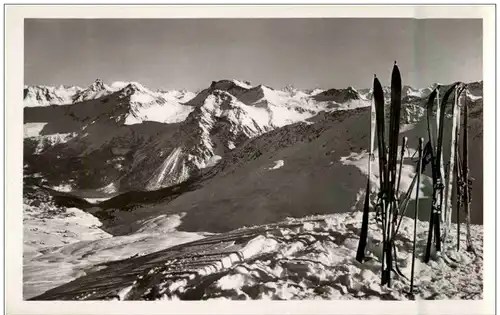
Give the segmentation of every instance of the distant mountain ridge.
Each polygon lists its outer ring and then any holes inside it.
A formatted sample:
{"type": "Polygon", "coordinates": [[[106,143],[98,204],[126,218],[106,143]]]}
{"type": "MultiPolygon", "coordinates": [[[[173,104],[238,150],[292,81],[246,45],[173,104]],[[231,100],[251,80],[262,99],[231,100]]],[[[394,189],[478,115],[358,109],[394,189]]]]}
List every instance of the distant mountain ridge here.
{"type": "MultiPolygon", "coordinates": [[[[214,81],[206,88],[195,94],[185,90],[163,91],[153,91],[137,82],[114,82],[109,85],[98,79],[86,89],[75,87],[25,87],[25,142],[25,172],[29,174],[39,174],[50,187],[62,187],[66,190],[82,190],[100,191],[104,194],[132,190],[153,190],[179,183],[212,167],[225,158],[229,152],[253,138],[290,124],[301,123],[311,124],[310,119],[322,113],[370,106],[370,90],[358,90],[354,88],[302,91],[290,86],[279,89],[238,80],[224,80],[214,81]]],[[[403,103],[410,105],[402,117],[404,123],[415,122],[421,118],[421,105],[431,88],[418,90],[405,86],[403,103]]],[[[482,81],[471,86],[469,98],[477,100],[482,97],[482,81]]],[[[384,91],[390,95],[390,88],[384,91]]]]}
{"type": "MultiPolygon", "coordinates": [[[[357,90],[351,86],[344,89],[340,89],[332,88],[328,90],[317,88],[309,90],[300,90],[291,85],[287,85],[283,88],[277,90],[265,85],[252,86],[249,81],[233,80],[226,79],[217,81],[213,81],[211,86],[196,93],[190,92],[184,89],[174,90],[151,90],[136,82],[116,81],[108,85],[100,79],[96,79],[91,85],[86,88],[69,85],[52,86],[40,85],[24,85],[24,107],[46,106],[53,105],[66,105],[99,98],[113,93],[123,89],[130,85],[134,86],[139,90],[145,91],[150,94],[167,95],[181,99],[184,102],[188,102],[198,94],[204,91],[217,89],[238,93],[235,89],[241,88],[245,89],[260,88],[267,88],[274,91],[283,92],[291,96],[316,96],[317,99],[326,98],[340,92],[334,91],[343,91],[353,93],[349,98],[356,99],[356,93],[364,99],[371,99],[371,88],[362,88],[357,90]]],[[[403,86],[402,96],[426,97],[439,83],[434,83],[429,86],[422,88],[415,88],[408,85],[403,86]]],[[[482,95],[482,91],[483,81],[468,82],[469,89],[473,91],[472,95],[477,96],[482,95]]],[[[390,95],[390,86],[384,86],[383,89],[386,96],[390,95]]],[[[443,89],[452,84],[442,85],[443,89]]]]}

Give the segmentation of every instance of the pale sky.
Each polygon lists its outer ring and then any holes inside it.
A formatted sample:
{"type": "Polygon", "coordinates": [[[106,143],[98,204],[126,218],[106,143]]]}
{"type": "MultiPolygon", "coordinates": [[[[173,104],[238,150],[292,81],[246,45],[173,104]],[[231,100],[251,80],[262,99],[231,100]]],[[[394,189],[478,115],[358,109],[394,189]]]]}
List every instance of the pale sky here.
{"type": "Polygon", "coordinates": [[[439,19],[433,20],[352,18],[348,19],[281,19],[37,19],[25,19],[25,85],[78,85],[86,88],[98,77],[108,84],[114,81],[137,81],[152,89],[187,89],[193,91],[208,87],[213,80],[236,79],[249,81],[254,85],[263,84],[276,88],[291,84],[300,89],[318,88],[370,87],[374,73],[378,76],[384,85],[388,85],[393,62],[397,60],[402,74],[403,84],[415,87],[425,87],[435,82],[446,84],[455,81],[468,82],[482,80],[482,20],[439,19]]]}

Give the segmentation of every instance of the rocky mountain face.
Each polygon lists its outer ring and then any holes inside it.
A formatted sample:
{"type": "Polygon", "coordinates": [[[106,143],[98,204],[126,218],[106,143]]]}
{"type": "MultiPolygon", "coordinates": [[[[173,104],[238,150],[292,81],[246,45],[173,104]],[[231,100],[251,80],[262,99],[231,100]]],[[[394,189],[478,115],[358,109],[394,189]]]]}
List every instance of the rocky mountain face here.
{"type": "MultiPolygon", "coordinates": [[[[209,87],[196,94],[185,91],[152,91],[136,82],[116,82],[108,85],[98,79],[86,89],[74,87],[25,87],[25,135],[24,146],[25,174],[36,174],[46,185],[59,190],[70,191],[80,194],[109,194],[137,190],[154,190],[180,183],[190,178],[207,172],[221,161],[227,163],[234,151],[252,139],[297,122],[311,124],[311,118],[340,110],[349,110],[370,105],[371,90],[357,90],[353,88],[305,91],[300,91],[291,86],[278,90],[262,85],[253,86],[248,82],[233,80],[213,81],[209,87]]],[[[424,114],[423,104],[430,88],[417,90],[406,86],[403,90],[405,109],[401,122],[406,124],[419,122],[424,114]]],[[[482,102],[482,82],[472,85],[468,98],[473,104],[482,102]]],[[[386,89],[386,98],[390,93],[390,89],[386,89]]],[[[278,143],[285,140],[275,139],[278,143]]]]}
{"type": "MultiPolygon", "coordinates": [[[[251,86],[247,83],[235,80],[223,80],[214,82],[196,95],[188,92],[154,92],[137,83],[115,83],[110,86],[97,79],[88,89],[79,89],[71,98],[71,102],[63,106],[44,106],[52,99],[46,99],[36,107],[25,107],[25,172],[41,174],[47,185],[69,190],[90,190],[108,193],[131,190],[153,190],[181,182],[205,168],[213,166],[225,154],[247,140],[280,127],[309,118],[324,110],[329,111],[332,103],[342,104],[345,100],[334,95],[321,100],[291,89],[280,91],[263,85],[251,86]]],[[[351,92],[358,101],[363,100],[352,90],[351,92]]]]}

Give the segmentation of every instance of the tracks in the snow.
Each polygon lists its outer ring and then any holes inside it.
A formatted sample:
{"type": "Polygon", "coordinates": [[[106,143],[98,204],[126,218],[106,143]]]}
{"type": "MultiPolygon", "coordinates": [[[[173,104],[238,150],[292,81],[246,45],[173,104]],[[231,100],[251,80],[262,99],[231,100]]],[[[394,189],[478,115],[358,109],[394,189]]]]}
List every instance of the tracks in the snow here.
{"type": "MultiPolygon", "coordinates": [[[[312,232],[304,229],[304,222],[290,223],[272,224],[255,228],[247,228],[175,246],[171,248],[144,256],[131,258],[104,264],[106,268],[84,276],[64,285],[48,291],[32,300],[94,300],[107,299],[148,300],[163,297],[172,298],[174,295],[181,299],[199,299],[203,294],[204,288],[223,276],[235,265],[242,262],[249,262],[271,253],[275,255],[274,249],[258,249],[255,253],[248,249],[251,242],[260,242],[278,244],[282,247],[292,243],[299,242],[306,246],[319,240],[334,239],[343,236],[339,233],[312,232]]],[[[308,222],[320,222],[325,220],[317,220],[308,222]]]]}
{"type": "MultiPolygon", "coordinates": [[[[31,300],[152,300],[165,299],[200,300],[216,298],[239,299],[306,299],[313,298],[336,299],[399,299],[404,298],[401,290],[387,291],[379,285],[380,260],[374,255],[373,260],[360,264],[355,261],[356,221],[356,215],[347,214],[339,217],[326,217],[288,221],[251,228],[245,228],[183,244],[150,254],[102,264],[94,267],[103,268],[49,291],[31,300]]],[[[459,295],[452,287],[462,287],[461,283],[478,269],[474,264],[468,267],[453,268],[449,266],[442,270],[447,278],[437,275],[420,284],[420,288],[425,294],[422,298],[431,298],[435,285],[449,287],[455,297],[459,295]]],[[[394,278],[403,292],[408,285],[399,277],[394,278]]],[[[471,297],[480,281],[471,281],[471,297]]],[[[403,245],[400,250],[406,252],[403,245]]]]}

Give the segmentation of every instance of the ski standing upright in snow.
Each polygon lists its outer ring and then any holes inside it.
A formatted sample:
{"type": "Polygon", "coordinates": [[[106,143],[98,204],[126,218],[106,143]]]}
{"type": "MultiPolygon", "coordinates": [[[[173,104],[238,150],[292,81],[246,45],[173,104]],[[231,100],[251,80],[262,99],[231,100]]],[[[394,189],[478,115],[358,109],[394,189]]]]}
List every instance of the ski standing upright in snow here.
{"type": "Polygon", "coordinates": [[[368,176],[364,203],[362,225],[357,253],[356,258],[359,262],[362,262],[364,258],[367,241],[368,233],[369,216],[370,206],[370,194],[371,186],[370,182],[371,178],[371,165],[373,157],[374,146],[375,128],[376,123],[375,110],[375,105],[372,99],[370,114],[370,146],[369,151],[368,172],[368,176]]]}
{"type": "MultiPolygon", "coordinates": [[[[435,136],[436,134],[436,124],[432,117],[434,104],[439,88],[439,84],[433,91],[430,95],[428,100],[426,109],[427,113],[428,132],[429,140],[428,145],[430,152],[430,159],[432,174],[432,178],[433,184],[435,187],[437,181],[435,167],[436,169],[436,150],[435,152],[436,144],[435,136]]],[[[429,222],[429,228],[427,244],[424,261],[428,262],[431,252],[431,248],[433,239],[434,223],[436,219],[436,211],[437,195],[436,197],[437,190],[433,188],[432,203],[432,207],[429,222]]]]}
{"type": "MultiPolygon", "coordinates": [[[[455,89],[454,101],[452,109],[452,125],[451,132],[450,151],[450,155],[448,163],[447,174],[444,178],[447,180],[444,200],[445,198],[444,211],[445,215],[444,230],[444,241],[447,241],[449,232],[451,228],[452,218],[452,197],[453,185],[456,178],[454,175],[456,171],[456,161],[458,157],[457,151],[459,140],[460,118],[460,100],[461,94],[464,90],[464,85],[460,82],[455,89]]],[[[458,214],[459,207],[456,210],[458,214]]]]}
{"type": "Polygon", "coordinates": [[[468,151],[468,105],[466,101],[464,104],[464,121],[463,144],[463,164],[462,168],[463,172],[463,180],[465,184],[463,193],[463,197],[465,213],[466,231],[467,251],[474,252],[474,249],[471,237],[470,226],[470,214],[471,192],[472,181],[469,177],[468,151]]]}
{"type": "Polygon", "coordinates": [[[373,94],[375,106],[376,115],[377,142],[379,161],[379,174],[380,192],[377,205],[377,210],[380,211],[382,227],[382,270],[385,270],[385,254],[384,247],[386,243],[386,227],[385,204],[385,199],[383,193],[385,190],[385,176],[387,164],[387,159],[385,141],[385,110],[384,95],[382,86],[376,75],[374,78],[373,94]]]}
{"type": "MultiPolygon", "coordinates": [[[[434,235],[434,244],[436,252],[441,252],[441,245],[442,241],[441,234],[441,222],[445,221],[443,218],[442,211],[444,200],[444,189],[445,187],[443,177],[443,150],[444,122],[446,114],[446,108],[449,98],[459,83],[457,82],[452,85],[445,93],[441,105],[438,104],[439,110],[439,125],[437,135],[437,141],[432,150],[436,154],[432,159],[432,168],[433,188],[431,212],[431,215],[429,223],[429,232],[424,261],[428,262],[430,258],[433,241],[433,233],[434,235]]],[[[428,121],[429,125],[432,121],[432,104],[430,98],[427,109],[428,121]]],[[[433,140],[436,134],[432,135],[432,128],[429,126],[429,137],[432,145],[433,140]]]]}

